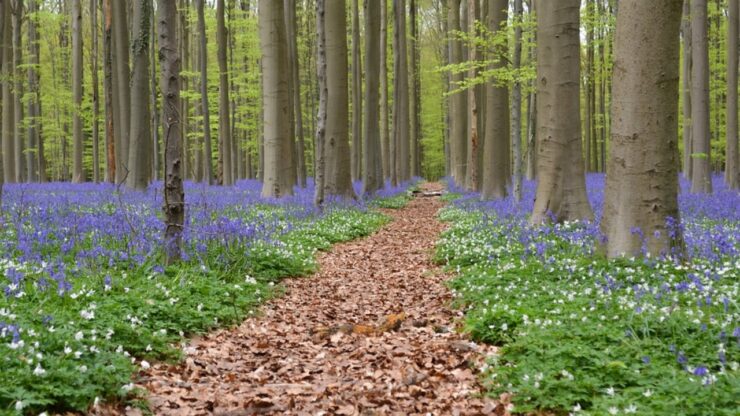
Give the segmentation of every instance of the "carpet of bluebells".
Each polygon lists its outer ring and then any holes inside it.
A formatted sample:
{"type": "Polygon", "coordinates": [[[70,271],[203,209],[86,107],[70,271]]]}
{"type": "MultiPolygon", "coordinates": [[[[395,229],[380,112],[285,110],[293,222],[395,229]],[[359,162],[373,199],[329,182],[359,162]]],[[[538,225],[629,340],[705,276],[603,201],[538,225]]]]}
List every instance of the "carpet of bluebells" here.
{"type": "Polygon", "coordinates": [[[436,258],[460,274],[451,284],[460,306],[466,308],[466,327],[476,339],[502,346],[498,355],[491,357],[483,376],[492,395],[512,392],[516,412],[547,410],[562,414],[740,415],[740,193],[727,190],[719,176],[714,181],[714,195],[691,195],[684,181],[679,196],[683,230],[691,259],[684,261],[668,258],[636,258],[607,261],[598,253],[598,223],[603,203],[604,175],[591,175],[587,179],[590,199],[597,216],[595,223],[580,222],[532,227],[527,224],[534,197],[534,183],[527,183],[521,204],[510,199],[482,203],[476,194],[463,194],[440,213],[441,218],[452,223],[439,242],[436,258]]]}
{"type": "Polygon", "coordinates": [[[186,224],[184,228],[184,261],[176,266],[162,267],[163,228],[161,183],[153,185],[147,192],[122,192],[111,184],[40,184],[4,186],[0,220],[0,414],[36,414],[40,411],[86,410],[93,401],[132,397],[131,375],[154,360],[178,360],[178,344],[188,335],[235,323],[257,310],[255,306],[279,292],[278,278],[310,274],[316,267],[314,252],[329,248],[331,244],[369,234],[388,220],[371,206],[396,207],[406,203],[409,184],[395,188],[386,187],[372,201],[332,202],[319,211],[313,205],[313,188],[298,189],[295,196],[277,201],[260,199],[260,182],[243,181],[230,188],[186,184],[186,224]]]}

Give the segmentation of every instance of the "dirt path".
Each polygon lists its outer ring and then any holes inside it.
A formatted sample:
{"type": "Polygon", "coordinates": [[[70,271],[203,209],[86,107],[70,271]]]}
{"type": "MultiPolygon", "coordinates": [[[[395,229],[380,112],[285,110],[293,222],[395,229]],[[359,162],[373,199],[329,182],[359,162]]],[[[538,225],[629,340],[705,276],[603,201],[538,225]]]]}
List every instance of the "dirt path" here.
{"type": "Polygon", "coordinates": [[[472,414],[503,414],[503,406],[488,399],[479,398],[479,387],[470,365],[492,350],[471,343],[456,333],[453,326],[460,314],[447,309],[450,296],[443,284],[445,277],[431,261],[434,244],[444,227],[436,219],[436,212],[443,204],[436,198],[417,198],[404,209],[388,212],[395,220],[372,236],[336,246],[319,257],[320,272],[313,277],[285,280],[287,294],[265,305],[263,316],[248,319],[238,328],[218,332],[192,342],[187,349],[188,357],[182,366],[156,365],[145,375],[141,384],[151,392],[149,399],[153,412],[158,415],[240,415],[263,414],[299,415],[472,414]],[[377,331],[377,326],[399,326],[397,330],[377,331]]]}

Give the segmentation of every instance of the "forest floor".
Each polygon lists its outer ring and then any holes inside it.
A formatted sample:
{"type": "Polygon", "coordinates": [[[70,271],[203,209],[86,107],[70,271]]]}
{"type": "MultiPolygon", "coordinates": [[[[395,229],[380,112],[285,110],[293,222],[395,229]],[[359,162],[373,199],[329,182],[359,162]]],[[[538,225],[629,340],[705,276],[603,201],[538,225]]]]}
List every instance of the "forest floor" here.
{"type": "MultiPolygon", "coordinates": [[[[308,278],[287,279],[284,283],[286,293],[265,305],[260,315],[248,319],[236,328],[220,331],[192,340],[185,349],[186,358],[181,365],[156,364],[140,376],[139,386],[149,391],[148,402],[153,413],[159,415],[234,415],[269,414],[315,415],[319,414],[348,415],[423,414],[443,415],[507,414],[507,403],[484,397],[475,368],[482,365],[487,355],[494,354],[496,348],[473,343],[455,329],[462,312],[450,308],[451,294],[444,281],[450,277],[432,262],[434,245],[444,227],[435,216],[443,204],[438,198],[420,197],[412,200],[404,209],[384,211],[394,219],[373,236],[334,246],[331,251],[319,254],[319,272],[308,278]]],[[[441,190],[439,184],[424,184],[424,190],[441,190]]]]}

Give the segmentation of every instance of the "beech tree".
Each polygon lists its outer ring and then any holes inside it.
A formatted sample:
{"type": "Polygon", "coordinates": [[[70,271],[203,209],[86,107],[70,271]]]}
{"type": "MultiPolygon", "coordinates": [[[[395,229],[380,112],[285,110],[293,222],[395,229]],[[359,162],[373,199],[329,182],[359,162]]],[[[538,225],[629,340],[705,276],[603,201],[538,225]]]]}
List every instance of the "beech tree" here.
{"type": "Polygon", "coordinates": [[[11,35],[12,37],[11,16],[12,7],[9,1],[2,1],[3,12],[0,16],[2,23],[2,38],[0,38],[0,62],[2,65],[2,70],[0,74],[2,101],[2,118],[1,131],[3,170],[4,181],[8,183],[15,183],[14,150],[14,102],[12,81],[13,77],[13,65],[11,35]]]}
{"type": "Polygon", "coordinates": [[[393,0],[394,20],[394,60],[393,127],[393,137],[391,143],[391,159],[393,166],[391,170],[391,182],[394,186],[410,178],[409,161],[410,142],[409,133],[409,93],[408,70],[407,38],[406,29],[406,0],[393,0]]]}
{"type": "Polygon", "coordinates": [[[552,217],[557,222],[572,220],[593,219],[593,214],[586,193],[584,166],[581,142],[580,99],[580,0],[538,1],[537,24],[538,51],[537,70],[537,83],[538,93],[537,104],[538,150],[537,161],[538,181],[533,212],[530,220],[534,224],[546,222],[552,217]]]}
{"type": "Polygon", "coordinates": [[[152,11],[152,5],[151,0],[135,0],[133,4],[133,13],[132,18],[133,26],[131,51],[133,58],[133,67],[131,79],[131,87],[130,134],[129,145],[127,186],[132,189],[145,190],[150,182],[152,175],[152,167],[151,158],[153,153],[152,132],[150,121],[151,111],[149,98],[151,93],[150,88],[150,62],[149,47],[151,39],[150,27],[150,18],[152,11]]]}
{"type": "Polygon", "coordinates": [[[692,155],[691,193],[712,193],[711,172],[710,120],[709,83],[709,62],[707,32],[707,0],[691,0],[692,45],[691,96],[692,155]]]}
{"type": "Polygon", "coordinates": [[[225,21],[224,0],[217,0],[216,4],[217,26],[217,36],[218,52],[217,57],[219,68],[219,160],[221,165],[222,177],[222,184],[228,186],[234,184],[234,170],[232,165],[231,144],[232,139],[231,132],[229,85],[227,55],[228,46],[227,41],[227,31],[225,21]]]}
{"type": "MultiPolygon", "coordinates": [[[[452,177],[458,185],[465,185],[467,152],[466,150],[467,124],[466,120],[467,108],[466,96],[463,92],[459,91],[452,94],[449,100],[449,141],[451,172],[452,177]]],[[[461,31],[460,12],[461,0],[448,0],[448,30],[452,32],[461,31]]],[[[448,43],[450,64],[458,64],[463,61],[462,52],[462,42],[450,33],[448,43]]],[[[450,87],[453,91],[458,89],[463,79],[463,73],[455,72],[451,75],[450,87]]]]}
{"type": "Polygon", "coordinates": [[[736,0],[729,0],[729,9],[727,31],[727,82],[726,127],[727,131],[726,136],[726,151],[725,180],[730,189],[740,189],[740,156],[738,148],[738,57],[738,29],[740,14],[740,1],[736,0]]]}
{"type": "Polygon", "coordinates": [[[380,16],[381,12],[381,0],[365,0],[364,8],[365,22],[365,94],[364,117],[365,121],[363,134],[364,142],[364,151],[362,157],[362,169],[363,195],[371,194],[383,188],[384,182],[381,159],[380,124],[378,108],[379,100],[379,87],[381,38],[380,34],[381,22],[380,16]]]}
{"type": "Polygon", "coordinates": [[[644,250],[652,255],[673,254],[683,251],[677,196],[679,159],[677,141],[679,57],[679,36],[682,6],[682,0],[658,0],[647,2],[640,0],[621,0],[618,13],[615,46],[615,64],[619,69],[614,75],[612,106],[612,125],[610,157],[608,161],[603,219],[601,229],[606,238],[605,251],[609,257],[638,255],[644,250]]]}
{"type": "Polygon", "coordinates": [[[359,0],[352,0],[352,25],[351,48],[352,60],[351,64],[352,82],[352,134],[351,157],[351,173],[353,181],[359,180],[361,175],[362,153],[362,108],[362,76],[360,44],[360,29],[359,6],[359,0]]]}
{"type": "Polygon", "coordinates": [[[73,174],[72,178],[73,182],[80,183],[85,181],[82,162],[83,156],[83,147],[82,116],[81,112],[82,98],[83,61],[82,42],[82,9],[80,0],[72,0],[72,15],[71,19],[72,35],[72,84],[74,100],[73,135],[73,174]]]}
{"type": "Polygon", "coordinates": [[[214,180],[211,131],[210,126],[210,114],[208,100],[207,54],[207,44],[205,24],[204,6],[205,0],[195,0],[197,5],[199,44],[200,87],[201,97],[201,105],[200,109],[203,120],[203,137],[201,157],[202,163],[202,174],[201,181],[212,184],[214,180]]]}
{"type": "Polygon", "coordinates": [[[116,158],[116,183],[121,184],[126,181],[129,173],[128,164],[129,151],[131,96],[129,58],[129,34],[126,1],[111,0],[111,5],[113,34],[112,42],[114,46],[113,56],[115,71],[113,78],[116,115],[114,122],[116,158]]]}

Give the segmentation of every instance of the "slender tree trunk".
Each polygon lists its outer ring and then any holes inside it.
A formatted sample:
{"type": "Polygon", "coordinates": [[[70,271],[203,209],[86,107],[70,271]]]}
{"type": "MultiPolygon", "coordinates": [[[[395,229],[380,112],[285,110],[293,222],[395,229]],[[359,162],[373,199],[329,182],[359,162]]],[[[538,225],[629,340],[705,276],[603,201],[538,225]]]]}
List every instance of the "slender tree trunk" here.
{"type": "Polygon", "coordinates": [[[362,73],[361,64],[360,39],[359,0],[352,0],[352,35],[351,39],[352,59],[352,135],[351,158],[351,173],[353,182],[361,178],[362,149],[362,73]]]}
{"type": "Polygon", "coordinates": [[[293,194],[294,175],[291,166],[285,162],[286,155],[290,155],[292,151],[290,132],[289,113],[290,94],[289,87],[290,73],[286,71],[288,55],[283,1],[259,1],[260,46],[262,53],[263,99],[264,163],[261,163],[264,177],[262,192],[262,196],[268,198],[277,198],[293,194]]]}
{"type": "MultiPolygon", "coordinates": [[[[485,200],[503,198],[507,196],[506,163],[506,157],[507,143],[510,139],[509,100],[509,92],[507,86],[499,86],[488,82],[486,113],[487,122],[485,126],[481,198],[485,200]]],[[[507,21],[508,0],[489,0],[489,13],[487,19],[488,29],[495,33],[501,30],[501,24],[507,21]]],[[[499,70],[506,65],[503,60],[497,60],[489,66],[492,71],[499,70]]]]}
{"type": "MultiPolygon", "coordinates": [[[[514,178],[513,189],[513,194],[516,201],[520,201],[522,197],[522,139],[521,135],[522,125],[522,86],[520,80],[516,79],[514,82],[512,94],[512,109],[511,118],[512,130],[513,174],[514,178]]],[[[518,70],[521,66],[522,50],[522,28],[520,23],[515,28],[513,67],[518,70]]],[[[523,16],[523,5],[522,0],[514,0],[514,12],[518,23],[522,22],[523,16]]],[[[496,9],[491,9],[488,13],[492,13],[496,9]]],[[[504,8],[508,5],[504,4],[504,8]]]]}
{"type": "Polygon", "coordinates": [[[105,101],[106,149],[106,166],[105,181],[113,183],[116,179],[116,169],[117,165],[116,154],[116,144],[118,140],[115,135],[118,127],[114,127],[114,120],[118,112],[114,105],[114,83],[113,79],[115,75],[113,69],[112,24],[112,19],[111,0],[101,0],[104,18],[103,35],[104,33],[103,48],[104,59],[103,64],[105,101]]]}
{"type": "Polygon", "coordinates": [[[82,34],[82,13],[81,0],[72,0],[72,14],[71,18],[72,36],[72,86],[74,103],[73,126],[73,182],[80,183],[85,181],[85,175],[82,164],[83,154],[83,132],[81,108],[82,104],[82,89],[83,67],[82,34]]]}
{"type": "MultiPolygon", "coordinates": [[[[467,156],[466,149],[467,137],[466,106],[466,95],[462,92],[457,92],[450,96],[449,102],[450,134],[449,140],[450,144],[450,158],[452,178],[458,186],[464,186],[466,174],[466,160],[467,156]]],[[[461,41],[455,37],[454,32],[459,32],[461,28],[460,14],[461,0],[449,0],[448,5],[449,50],[450,64],[459,64],[463,62],[462,45],[461,41]]],[[[455,90],[460,88],[460,84],[463,80],[463,74],[459,72],[452,73],[450,89],[455,90]]]]}
{"type": "Polygon", "coordinates": [[[219,69],[219,159],[222,166],[222,185],[229,186],[234,183],[231,150],[231,129],[228,72],[227,55],[227,34],[225,22],[225,11],[224,0],[217,0],[216,4],[217,26],[218,63],[219,69]]]}
{"type": "Polygon", "coordinates": [[[406,23],[406,0],[394,0],[394,38],[395,42],[394,49],[394,121],[393,125],[394,129],[393,142],[396,148],[396,157],[394,161],[395,169],[395,182],[391,176],[392,183],[396,185],[410,179],[409,163],[410,159],[409,116],[409,94],[406,23]]]}
{"type": "MultiPolygon", "coordinates": [[[[6,2],[0,0],[0,91],[0,100],[3,109],[6,108],[5,93],[7,81],[5,72],[6,48],[7,34],[6,29],[9,22],[8,18],[10,5],[6,2]]],[[[2,204],[2,193],[5,181],[4,162],[4,158],[6,131],[6,120],[5,116],[6,112],[3,111],[0,115],[0,140],[2,140],[2,154],[0,158],[0,207],[2,204]]]]}
{"type": "MultiPolygon", "coordinates": [[[[157,46],[154,41],[150,41],[149,51],[150,69],[150,74],[149,78],[150,86],[150,105],[151,111],[150,115],[152,156],[149,159],[151,172],[150,179],[157,182],[160,178],[160,163],[162,156],[162,152],[160,146],[160,140],[159,131],[160,127],[164,122],[160,113],[157,100],[158,76],[157,71],[158,51],[157,46]]],[[[157,38],[156,29],[156,17],[152,11],[150,18],[150,23],[151,39],[157,38]]]]}
{"type": "MultiPolygon", "coordinates": [[[[478,160],[480,149],[479,150],[478,120],[478,107],[476,97],[476,87],[472,87],[467,90],[468,106],[468,123],[467,156],[465,188],[469,191],[475,191],[479,190],[479,183],[478,160]]],[[[476,20],[477,0],[468,0],[468,5],[467,9],[468,17],[468,31],[470,36],[476,36],[476,20]]],[[[474,45],[468,46],[468,60],[474,63],[477,59],[477,49],[474,45]]],[[[477,77],[477,70],[473,68],[468,71],[468,77],[472,79],[477,77]]]]}
{"type": "MultiPolygon", "coordinates": [[[[584,131],[585,135],[584,140],[585,167],[586,173],[593,170],[591,162],[592,127],[595,122],[592,110],[593,106],[592,97],[592,93],[594,86],[594,24],[587,20],[586,25],[586,63],[585,67],[586,73],[584,77],[585,96],[586,112],[585,110],[584,131]]],[[[586,10],[590,17],[595,13],[594,0],[587,0],[586,5],[586,10]]]]}
{"type": "Polygon", "coordinates": [[[130,173],[128,164],[131,111],[131,93],[129,59],[129,34],[126,1],[111,0],[113,16],[113,28],[114,60],[115,71],[114,80],[116,88],[114,97],[117,97],[117,117],[114,121],[114,129],[117,124],[115,137],[116,141],[116,183],[122,184],[130,173]]]}
{"type": "Polygon", "coordinates": [[[27,74],[29,89],[29,98],[27,102],[27,110],[28,126],[26,140],[26,148],[30,151],[26,151],[25,158],[27,171],[26,178],[28,182],[40,181],[40,176],[38,160],[35,155],[39,155],[40,129],[40,125],[39,120],[40,116],[39,65],[40,65],[38,31],[38,5],[36,0],[28,0],[28,24],[27,28],[28,44],[28,56],[29,64],[27,74]]]}
{"type": "Polygon", "coordinates": [[[150,15],[152,11],[151,0],[133,0],[133,33],[132,46],[133,70],[131,78],[131,89],[130,134],[128,166],[129,171],[126,183],[129,188],[141,190],[145,190],[151,179],[151,159],[153,151],[151,126],[150,89],[149,47],[150,37],[150,15]]]}
{"type": "Polygon", "coordinates": [[[740,155],[738,151],[738,39],[738,25],[740,2],[737,0],[729,0],[729,16],[727,36],[727,102],[727,126],[725,180],[729,189],[740,189],[740,155]]]}
{"type": "Polygon", "coordinates": [[[305,143],[301,97],[300,70],[298,54],[297,35],[296,8],[296,0],[288,0],[292,7],[286,7],[286,25],[288,42],[289,60],[291,75],[291,90],[295,128],[296,146],[296,156],[295,160],[297,175],[297,183],[301,188],[306,188],[306,176],[307,178],[305,155],[305,143]]]}
{"type": "Polygon", "coordinates": [[[328,110],[328,87],[327,54],[326,13],[325,0],[316,0],[316,7],[317,51],[317,75],[319,90],[319,99],[316,134],[315,145],[315,189],[314,202],[316,206],[322,206],[325,198],[324,190],[325,185],[326,157],[324,147],[326,140],[326,134],[328,110]]]}
{"type": "Polygon", "coordinates": [[[411,92],[410,93],[410,153],[410,176],[421,176],[421,128],[420,115],[421,99],[420,95],[421,89],[421,82],[419,68],[419,52],[418,9],[416,0],[410,0],[409,5],[409,13],[410,31],[411,37],[409,41],[410,47],[409,57],[410,61],[409,67],[411,92]]]}
{"type": "Polygon", "coordinates": [[[535,203],[531,219],[532,224],[547,222],[551,217],[558,222],[573,220],[593,220],[593,213],[587,199],[581,141],[580,104],[580,40],[579,36],[580,0],[563,0],[556,2],[545,1],[538,4],[538,59],[537,68],[538,92],[538,180],[535,203]]]}
{"type": "MultiPolygon", "coordinates": [[[[529,180],[535,180],[537,175],[536,168],[537,142],[536,138],[537,128],[537,103],[536,80],[532,80],[530,85],[531,91],[529,95],[528,104],[527,139],[527,157],[526,178],[529,180]]],[[[529,56],[530,62],[536,62],[537,45],[536,30],[531,33],[531,47],[529,51],[529,56]]],[[[529,0],[529,11],[530,15],[534,14],[536,10],[536,0],[529,0]]]]}
{"type": "Polygon", "coordinates": [[[383,176],[384,180],[389,179],[391,175],[390,152],[390,133],[388,99],[388,85],[387,54],[388,46],[387,35],[388,29],[387,8],[387,4],[386,0],[378,0],[381,2],[380,43],[380,126],[380,135],[381,153],[383,176]]]}
{"type": "Polygon", "coordinates": [[[198,25],[199,38],[200,48],[199,52],[201,105],[201,114],[203,118],[203,154],[202,158],[203,164],[203,176],[201,180],[212,185],[214,181],[211,132],[210,127],[210,114],[208,102],[207,52],[207,42],[205,25],[204,6],[205,0],[195,0],[197,3],[198,25]]]}
{"type": "Polygon", "coordinates": [[[692,0],[691,7],[692,39],[692,87],[691,91],[692,113],[692,180],[691,193],[712,193],[711,174],[710,131],[709,70],[707,23],[707,0],[692,0]]]}
{"type": "Polygon", "coordinates": [[[3,27],[2,37],[0,40],[0,53],[2,53],[2,82],[2,122],[1,126],[2,132],[2,145],[3,175],[6,183],[15,183],[14,138],[14,101],[12,79],[13,79],[14,67],[11,38],[12,36],[12,25],[11,21],[12,9],[9,1],[4,1],[4,13],[0,17],[3,21],[2,29],[3,27]]]}
{"type": "Polygon", "coordinates": [[[677,197],[679,157],[677,143],[678,88],[679,68],[679,36],[681,17],[681,0],[621,0],[617,22],[615,60],[614,87],[610,159],[608,165],[605,194],[604,212],[601,229],[606,238],[605,251],[609,257],[630,256],[649,253],[653,255],[682,254],[683,249],[677,197]],[[636,107],[645,111],[635,111],[636,107]]]}
{"type": "Polygon", "coordinates": [[[365,24],[365,96],[364,117],[365,121],[363,165],[362,169],[363,195],[369,195],[383,188],[384,184],[380,150],[380,127],[378,110],[379,98],[380,52],[381,47],[380,38],[380,26],[381,0],[365,0],[364,8],[365,24]]]}
{"type": "Polygon", "coordinates": [[[158,27],[160,71],[160,86],[162,93],[162,103],[164,126],[165,160],[165,186],[164,193],[165,233],[164,233],[166,264],[173,264],[181,259],[181,243],[185,210],[185,197],[184,193],[182,164],[183,154],[180,121],[180,82],[181,60],[179,53],[177,34],[177,11],[176,2],[169,0],[158,0],[158,27]]]}
{"type": "Polygon", "coordinates": [[[23,61],[22,36],[22,23],[24,15],[23,0],[13,0],[12,34],[13,76],[13,97],[14,101],[13,110],[14,123],[13,127],[14,149],[15,181],[20,183],[25,181],[25,160],[23,156],[25,144],[22,133],[23,121],[23,109],[22,98],[24,94],[23,89],[22,65],[23,61]]]}
{"type": "Polygon", "coordinates": [[[690,14],[690,0],[684,0],[683,10],[682,31],[684,56],[683,61],[682,91],[683,105],[683,143],[684,147],[683,164],[683,173],[686,178],[691,180],[692,174],[692,126],[691,119],[692,115],[691,98],[691,78],[692,56],[692,41],[690,14]]]}
{"type": "Polygon", "coordinates": [[[99,57],[98,54],[99,49],[98,36],[98,9],[97,0],[90,0],[89,9],[90,7],[91,29],[91,54],[90,59],[91,67],[92,89],[92,131],[93,165],[93,173],[92,178],[95,183],[100,183],[99,139],[99,91],[98,68],[99,57]]]}

